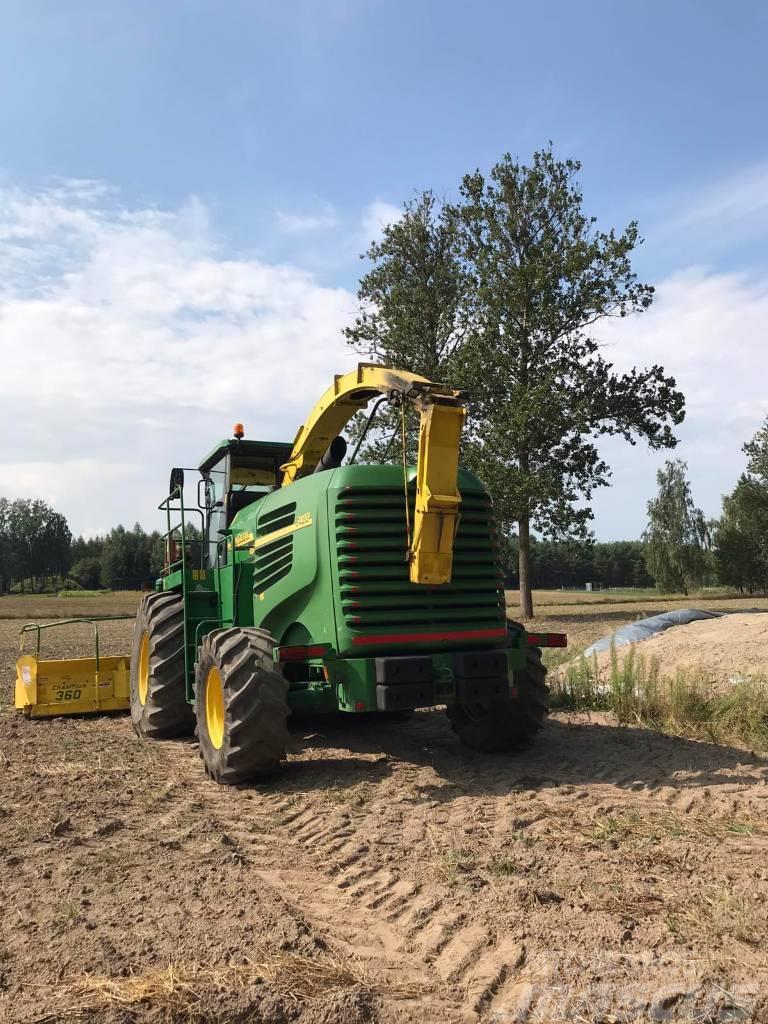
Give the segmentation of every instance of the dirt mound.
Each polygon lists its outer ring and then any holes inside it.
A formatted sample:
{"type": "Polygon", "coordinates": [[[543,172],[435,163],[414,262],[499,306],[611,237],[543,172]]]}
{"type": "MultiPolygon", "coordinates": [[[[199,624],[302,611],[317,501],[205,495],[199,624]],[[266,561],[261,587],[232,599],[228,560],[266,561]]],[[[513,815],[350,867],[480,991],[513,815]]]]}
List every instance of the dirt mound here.
{"type": "MultiPolygon", "coordinates": [[[[634,656],[642,656],[646,661],[657,660],[662,674],[673,674],[678,668],[701,671],[715,683],[726,683],[739,676],[768,675],[768,613],[736,613],[713,619],[706,619],[679,626],[674,626],[659,634],[633,644],[617,648],[616,652],[621,664],[634,650],[634,656]]],[[[601,677],[608,674],[611,662],[611,651],[603,651],[596,656],[601,677]]]]}

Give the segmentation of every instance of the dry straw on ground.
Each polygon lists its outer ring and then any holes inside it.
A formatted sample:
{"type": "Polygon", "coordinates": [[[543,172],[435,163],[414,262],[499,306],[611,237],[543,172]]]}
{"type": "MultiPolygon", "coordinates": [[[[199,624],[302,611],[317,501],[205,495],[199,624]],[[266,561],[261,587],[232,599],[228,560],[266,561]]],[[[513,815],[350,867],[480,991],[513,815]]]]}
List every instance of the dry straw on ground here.
{"type": "Polygon", "coordinates": [[[287,953],[261,960],[220,967],[170,964],[162,970],[119,978],[109,978],[85,974],[63,983],[55,992],[56,1009],[32,1019],[28,1024],[56,1024],[63,1021],[73,1022],[97,1014],[118,1010],[129,1011],[143,1005],[151,1007],[157,1021],[169,1024],[210,1024],[210,999],[230,996],[256,985],[266,984],[275,995],[299,1004],[342,990],[371,988],[362,967],[355,962],[327,957],[319,958],[287,953]]]}

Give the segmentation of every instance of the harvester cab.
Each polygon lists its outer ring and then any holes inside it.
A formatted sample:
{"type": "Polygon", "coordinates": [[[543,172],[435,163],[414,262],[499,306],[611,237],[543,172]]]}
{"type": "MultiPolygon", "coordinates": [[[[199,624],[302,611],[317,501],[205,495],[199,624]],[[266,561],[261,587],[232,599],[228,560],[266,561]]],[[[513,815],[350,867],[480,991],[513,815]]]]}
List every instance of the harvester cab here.
{"type": "MultiPolygon", "coordinates": [[[[236,424],[233,439],[220,441],[198,467],[201,477],[198,488],[198,500],[204,511],[205,549],[209,566],[213,567],[226,562],[226,551],[221,549],[228,530],[237,514],[279,486],[281,475],[280,466],[290,457],[291,445],[277,442],[262,442],[245,439],[242,424],[236,424]]],[[[174,469],[171,478],[171,493],[184,483],[183,469],[174,469]]]]}

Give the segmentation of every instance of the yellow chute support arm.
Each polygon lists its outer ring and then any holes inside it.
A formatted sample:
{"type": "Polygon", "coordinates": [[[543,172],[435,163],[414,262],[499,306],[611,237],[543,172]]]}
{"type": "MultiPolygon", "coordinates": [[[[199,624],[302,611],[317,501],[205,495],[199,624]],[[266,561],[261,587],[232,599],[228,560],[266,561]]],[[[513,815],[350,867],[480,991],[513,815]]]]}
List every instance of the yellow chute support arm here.
{"type": "Polygon", "coordinates": [[[361,363],[355,371],[335,377],[334,383],[321,398],[296,436],[290,460],[282,466],[284,486],[313,471],[318,461],[352,416],[367,405],[371,398],[383,393],[395,406],[407,401],[420,411],[420,423],[414,524],[409,553],[410,579],[412,583],[434,585],[451,582],[452,556],[461,499],[457,485],[459,442],[466,414],[464,393],[432,382],[416,374],[380,366],[361,363]]]}

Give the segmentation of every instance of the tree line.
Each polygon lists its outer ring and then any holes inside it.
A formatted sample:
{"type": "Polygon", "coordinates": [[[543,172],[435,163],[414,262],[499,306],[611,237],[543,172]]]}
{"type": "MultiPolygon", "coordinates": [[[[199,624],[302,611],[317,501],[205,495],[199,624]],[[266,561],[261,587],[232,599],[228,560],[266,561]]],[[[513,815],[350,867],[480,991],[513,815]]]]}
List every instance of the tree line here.
{"type": "Polygon", "coordinates": [[[64,516],[39,499],[19,499],[14,502],[0,497],[0,594],[13,590],[33,592],[68,587],[87,589],[140,589],[151,584],[161,573],[164,558],[163,541],[158,531],[147,532],[137,523],[131,530],[119,525],[105,535],[88,539],[73,536],[64,516]]]}
{"type": "MultiPolygon", "coordinates": [[[[655,586],[655,580],[648,572],[645,557],[645,545],[642,541],[590,542],[580,541],[560,542],[531,538],[530,576],[532,586],[538,589],[575,588],[584,589],[588,583],[597,588],[646,588],[655,586]]],[[[505,582],[509,590],[519,587],[517,537],[510,537],[506,543],[505,582]]]]}
{"type": "MultiPolygon", "coordinates": [[[[104,535],[91,538],[73,537],[64,516],[39,499],[19,499],[13,503],[0,498],[0,592],[70,588],[95,589],[139,589],[151,585],[161,575],[164,559],[164,543],[159,531],[146,532],[138,523],[131,530],[119,525],[104,535]]],[[[645,569],[643,544],[639,541],[558,543],[533,538],[531,552],[531,580],[537,588],[582,587],[588,582],[605,587],[651,586],[654,582],[645,569]]],[[[517,587],[517,538],[508,537],[502,552],[507,586],[517,587]]],[[[199,531],[188,525],[187,537],[194,543],[199,537],[199,531]]]]}

